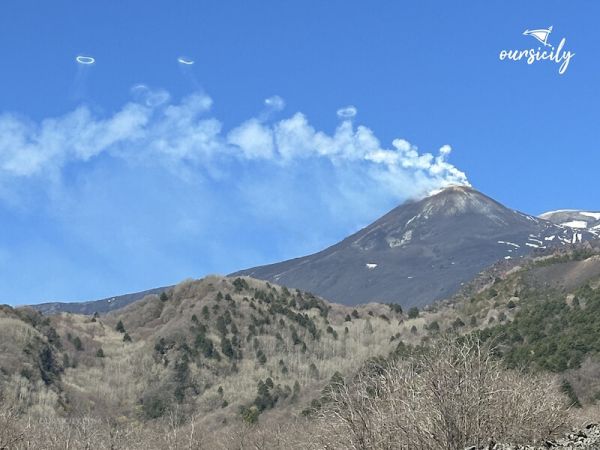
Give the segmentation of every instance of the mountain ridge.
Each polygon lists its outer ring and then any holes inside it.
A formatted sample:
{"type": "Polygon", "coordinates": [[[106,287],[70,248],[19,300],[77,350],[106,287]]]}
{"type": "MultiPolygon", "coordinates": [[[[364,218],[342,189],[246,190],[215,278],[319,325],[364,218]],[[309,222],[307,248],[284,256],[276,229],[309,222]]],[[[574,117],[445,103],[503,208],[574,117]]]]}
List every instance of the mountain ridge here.
{"type": "Polygon", "coordinates": [[[404,306],[422,306],[453,295],[461,285],[474,277],[478,272],[499,260],[519,258],[538,249],[580,242],[593,237],[591,233],[566,227],[510,209],[470,187],[464,186],[452,186],[423,199],[403,203],[369,225],[339,242],[317,253],[281,262],[234,272],[232,276],[246,275],[295,288],[306,289],[332,301],[350,304],[356,304],[374,301],[399,303],[404,306]]]}
{"type": "MultiPolygon", "coordinates": [[[[563,210],[545,213],[538,217],[510,209],[495,200],[469,186],[449,186],[419,200],[409,200],[396,207],[372,223],[342,240],[316,253],[262,266],[236,271],[231,276],[246,275],[313,292],[333,302],[352,304],[375,302],[389,302],[400,303],[405,307],[420,306],[451,297],[466,283],[470,281],[482,270],[501,260],[514,260],[536,251],[542,251],[549,247],[573,244],[600,236],[593,228],[576,228],[563,225],[566,219],[555,214],[567,212],[581,214],[580,210],[563,210]],[[347,272],[331,270],[331,265],[348,266],[347,272]],[[299,280],[289,274],[303,272],[299,280]],[[325,257],[315,265],[311,259],[325,257]],[[475,228],[471,222],[476,219],[480,222],[475,228]],[[348,248],[352,249],[352,255],[344,255],[348,248]],[[519,228],[519,232],[511,232],[510,228],[519,228]],[[440,221],[447,223],[439,227],[440,221]],[[399,251],[405,254],[397,257],[399,251]]],[[[68,312],[86,314],[105,313],[122,308],[151,294],[159,294],[173,286],[167,286],[103,299],[83,302],[48,302],[30,306],[45,314],[68,312]]]]}
{"type": "Polygon", "coordinates": [[[126,294],[118,295],[97,300],[93,300],[78,302],[45,302],[34,305],[27,305],[46,315],[51,314],[55,314],[64,312],[88,315],[96,313],[103,314],[123,308],[149,295],[156,294],[161,294],[174,286],[165,286],[126,294]]]}

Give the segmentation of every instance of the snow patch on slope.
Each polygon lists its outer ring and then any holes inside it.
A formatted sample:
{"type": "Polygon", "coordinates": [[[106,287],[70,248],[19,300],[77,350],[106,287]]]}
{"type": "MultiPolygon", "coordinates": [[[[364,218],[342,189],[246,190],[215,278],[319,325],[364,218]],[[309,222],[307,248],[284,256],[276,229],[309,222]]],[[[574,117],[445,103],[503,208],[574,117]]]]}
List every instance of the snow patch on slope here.
{"type": "Polygon", "coordinates": [[[511,242],[503,241],[497,241],[497,243],[502,244],[508,245],[512,246],[516,248],[520,248],[520,245],[511,242]]]}
{"type": "Polygon", "coordinates": [[[573,221],[561,223],[562,226],[564,226],[572,228],[584,229],[588,226],[586,221],[578,220],[573,220],[573,221]]]}

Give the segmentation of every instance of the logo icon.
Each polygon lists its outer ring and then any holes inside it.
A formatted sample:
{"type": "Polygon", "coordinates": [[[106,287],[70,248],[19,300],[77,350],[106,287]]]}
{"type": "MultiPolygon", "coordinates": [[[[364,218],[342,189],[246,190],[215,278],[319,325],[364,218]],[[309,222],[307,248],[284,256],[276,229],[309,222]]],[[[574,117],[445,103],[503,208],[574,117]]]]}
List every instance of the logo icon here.
{"type": "Polygon", "coordinates": [[[551,32],[553,27],[551,26],[547,29],[525,30],[522,35],[531,36],[546,46],[550,46],[550,43],[548,43],[548,38],[551,32]]]}
{"type": "Polygon", "coordinates": [[[575,55],[575,53],[565,48],[566,44],[566,38],[562,38],[557,47],[553,46],[549,41],[549,35],[553,32],[553,27],[551,27],[530,30],[526,29],[522,34],[526,36],[531,36],[543,45],[536,48],[513,49],[501,50],[499,53],[499,58],[502,62],[506,60],[513,61],[524,61],[529,65],[544,61],[553,62],[559,66],[558,74],[563,75],[567,69],[571,60],[575,55]]]}

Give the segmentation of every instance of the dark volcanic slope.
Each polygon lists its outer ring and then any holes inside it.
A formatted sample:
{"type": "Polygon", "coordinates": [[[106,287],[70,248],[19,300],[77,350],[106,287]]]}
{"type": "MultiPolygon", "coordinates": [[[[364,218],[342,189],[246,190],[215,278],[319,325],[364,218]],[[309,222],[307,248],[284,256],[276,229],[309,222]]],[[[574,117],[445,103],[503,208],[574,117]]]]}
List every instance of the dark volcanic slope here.
{"type": "Polygon", "coordinates": [[[463,282],[469,281],[484,268],[503,258],[517,258],[536,249],[581,241],[590,237],[585,230],[575,230],[511,210],[473,189],[465,187],[451,187],[420,201],[406,203],[396,208],[372,224],[337,244],[315,254],[274,264],[243,270],[232,275],[246,275],[313,292],[330,300],[347,304],[354,304],[372,301],[396,302],[406,306],[421,306],[454,294],[463,282]]]}
{"type": "Polygon", "coordinates": [[[79,314],[90,315],[96,313],[102,314],[122,308],[151,294],[159,294],[171,287],[161,287],[140,292],[122,295],[94,301],[78,302],[52,302],[33,305],[31,307],[46,315],[51,314],[55,314],[63,312],[69,312],[79,314]]]}

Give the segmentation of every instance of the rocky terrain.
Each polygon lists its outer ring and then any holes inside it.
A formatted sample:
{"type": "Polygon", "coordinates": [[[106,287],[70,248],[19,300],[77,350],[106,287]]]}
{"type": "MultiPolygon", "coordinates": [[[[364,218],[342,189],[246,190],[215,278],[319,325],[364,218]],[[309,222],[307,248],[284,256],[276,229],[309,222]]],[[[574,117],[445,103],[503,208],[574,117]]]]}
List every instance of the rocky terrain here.
{"type": "Polygon", "coordinates": [[[594,423],[588,425],[582,429],[574,430],[567,434],[563,437],[555,440],[548,440],[542,445],[518,445],[504,444],[491,442],[487,445],[482,447],[471,446],[464,449],[467,450],[536,450],[559,449],[571,449],[594,450],[600,449],[600,426],[594,423]]]}

